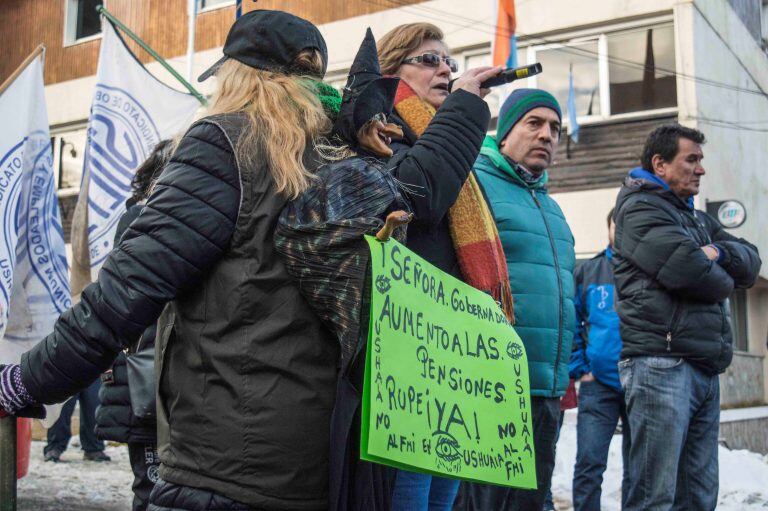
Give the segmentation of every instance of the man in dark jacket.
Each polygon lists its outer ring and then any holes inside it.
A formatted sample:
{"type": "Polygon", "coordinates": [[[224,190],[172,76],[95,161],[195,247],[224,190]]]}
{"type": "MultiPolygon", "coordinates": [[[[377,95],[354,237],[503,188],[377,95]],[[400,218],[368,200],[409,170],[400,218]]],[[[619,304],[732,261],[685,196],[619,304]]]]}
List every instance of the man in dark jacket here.
{"type": "Polygon", "coordinates": [[[622,441],[623,474],[622,485],[622,501],[626,499],[629,477],[627,460],[629,455],[630,437],[623,392],[620,384],[617,365],[622,345],[619,330],[619,319],[615,309],[615,285],[612,260],[615,228],[612,209],[608,215],[609,246],[593,258],[579,266],[574,275],[576,290],[575,299],[577,326],[569,368],[570,377],[580,381],[577,433],[577,452],[573,480],[573,502],[575,511],[600,510],[602,476],[605,471],[610,443],[620,418],[623,426],[622,441]]]}
{"type": "Polygon", "coordinates": [[[718,478],[717,443],[719,424],[719,375],[728,367],[732,358],[732,340],[726,300],[734,288],[748,288],[756,282],[761,263],[756,247],[727,233],[705,212],[694,210],[693,201],[705,171],[702,166],[704,135],[696,130],[675,124],[659,127],[649,135],[642,154],[642,167],[631,171],[618,196],[615,210],[616,232],[615,276],[619,299],[618,310],[623,345],[619,369],[631,428],[630,481],[625,510],[714,509],[717,501],[718,478]]]}

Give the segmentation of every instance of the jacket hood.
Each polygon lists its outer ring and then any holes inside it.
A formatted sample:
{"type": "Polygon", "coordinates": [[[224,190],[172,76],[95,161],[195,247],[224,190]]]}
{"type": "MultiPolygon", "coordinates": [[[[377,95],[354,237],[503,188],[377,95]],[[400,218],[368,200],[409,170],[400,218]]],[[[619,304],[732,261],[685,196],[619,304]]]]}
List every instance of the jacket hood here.
{"type": "Polygon", "coordinates": [[[479,153],[487,158],[495,169],[509,178],[522,187],[536,189],[544,188],[548,180],[548,172],[544,171],[538,180],[532,184],[526,183],[517,173],[510,162],[500,151],[495,138],[487,134],[484,140],[479,153]]]}
{"type": "Polygon", "coordinates": [[[634,194],[643,192],[655,194],[663,198],[677,207],[683,209],[694,210],[693,196],[685,202],[672,192],[667,183],[654,174],[640,167],[631,170],[625,179],[622,187],[617,198],[616,209],[619,210],[628,197],[634,194]]]}

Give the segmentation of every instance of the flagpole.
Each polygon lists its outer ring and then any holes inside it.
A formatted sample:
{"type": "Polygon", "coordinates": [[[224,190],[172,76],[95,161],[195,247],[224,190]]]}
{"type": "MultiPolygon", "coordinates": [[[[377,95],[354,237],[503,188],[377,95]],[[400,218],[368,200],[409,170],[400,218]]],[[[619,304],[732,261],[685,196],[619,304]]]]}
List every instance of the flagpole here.
{"type": "Polygon", "coordinates": [[[127,27],[104,8],[102,4],[96,7],[97,11],[125,33],[129,37],[154,58],[159,63],[191,93],[203,106],[208,105],[205,97],[198,91],[158,54],[148,45],[127,27]]]}
{"type": "MultiPolygon", "coordinates": [[[[0,418],[0,511],[16,511],[17,507],[17,417],[4,414],[0,418]]],[[[45,46],[41,43],[0,86],[0,95],[2,95],[27,67],[45,51],[45,46]]]]}
{"type": "Polygon", "coordinates": [[[38,57],[41,53],[45,51],[45,47],[43,43],[37,46],[37,47],[17,68],[0,86],[0,96],[5,91],[34,59],[38,57]]]}
{"type": "Polygon", "coordinates": [[[6,415],[0,418],[0,511],[16,511],[17,506],[17,420],[15,416],[6,415]]]}
{"type": "Polygon", "coordinates": [[[187,80],[192,81],[193,79],[193,69],[194,49],[196,33],[196,16],[197,0],[187,0],[188,6],[188,31],[187,54],[187,80]]]}

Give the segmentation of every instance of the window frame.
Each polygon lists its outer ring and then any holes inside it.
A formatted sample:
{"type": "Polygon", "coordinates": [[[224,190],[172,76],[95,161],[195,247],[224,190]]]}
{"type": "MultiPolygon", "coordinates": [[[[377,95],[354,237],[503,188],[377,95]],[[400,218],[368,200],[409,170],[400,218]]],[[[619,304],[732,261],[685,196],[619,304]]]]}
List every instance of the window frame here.
{"type": "MultiPolygon", "coordinates": [[[[536,50],[548,49],[598,39],[598,67],[600,90],[600,100],[601,114],[588,116],[582,115],[576,116],[580,126],[588,125],[621,120],[628,120],[652,116],[678,113],[680,105],[618,114],[612,114],[610,108],[610,82],[608,52],[608,35],[615,33],[635,29],[651,28],[670,25],[676,31],[675,21],[671,13],[658,16],[588,29],[560,33],[556,37],[545,34],[540,36],[547,39],[547,43],[537,43],[540,37],[534,36],[518,39],[518,51],[528,60],[519,65],[528,65],[536,62],[535,57],[536,50]]],[[[525,87],[535,88],[537,82],[536,75],[522,82],[525,87]]],[[[563,129],[569,127],[568,115],[564,115],[563,122],[563,129]]],[[[490,48],[486,46],[485,51],[489,52],[490,48]]]]}
{"type": "Polygon", "coordinates": [[[77,45],[101,39],[103,35],[103,31],[101,30],[97,33],[92,35],[80,38],[76,38],[77,22],[77,14],[79,6],[78,0],[64,0],[64,8],[65,12],[63,30],[63,47],[68,47],[77,45]]]}
{"type": "MultiPolygon", "coordinates": [[[[600,114],[584,115],[576,117],[579,124],[606,120],[610,119],[610,99],[605,92],[605,86],[609,84],[609,78],[607,74],[607,38],[605,34],[596,34],[593,36],[581,37],[568,40],[564,42],[550,43],[539,45],[531,45],[527,47],[525,53],[527,61],[519,65],[529,65],[537,62],[536,55],[536,51],[546,51],[586,43],[597,42],[598,60],[597,64],[598,70],[598,82],[600,110],[600,114]]],[[[538,76],[535,75],[529,79],[530,87],[534,88],[538,88],[538,76]]],[[[564,109],[563,127],[567,126],[567,113],[564,109]]],[[[566,109],[564,104],[560,107],[566,109]]]]}
{"type": "Polygon", "coordinates": [[[68,194],[79,192],[82,183],[83,171],[81,166],[81,169],[78,183],[73,186],[66,187],[62,187],[60,180],[62,176],[62,143],[71,144],[76,149],[83,160],[85,157],[85,148],[87,144],[87,137],[88,119],[85,119],[56,126],[51,126],[50,131],[50,135],[53,140],[52,146],[53,156],[53,162],[52,169],[54,173],[55,181],[55,185],[57,193],[68,194]],[[73,142],[73,138],[77,139],[80,135],[86,137],[82,146],[77,145],[73,142]]]}
{"type": "Polygon", "coordinates": [[[197,14],[201,14],[232,6],[236,5],[236,0],[226,0],[216,4],[202,7],[203,0],[196,0],[197,4],[196,9],[197,14]]]}
{"type": "Polygon", "coordinates": [[[728,304],[730,315],[730,326],[733,338],[733,348],[734,352],[743,353],[750,353],[749,322],[749,293],[747,289],[735,289],[730,297],[729,295],[728,304]],[[743,312],[743,333],[737,325],[738,318],[736,316],[736,312],[743,312]],[[737,293],[743,296],[743,302],[740,309],[735,306],[737,293]],[[744,341],[742,346],[740,340],[744,341]]]}

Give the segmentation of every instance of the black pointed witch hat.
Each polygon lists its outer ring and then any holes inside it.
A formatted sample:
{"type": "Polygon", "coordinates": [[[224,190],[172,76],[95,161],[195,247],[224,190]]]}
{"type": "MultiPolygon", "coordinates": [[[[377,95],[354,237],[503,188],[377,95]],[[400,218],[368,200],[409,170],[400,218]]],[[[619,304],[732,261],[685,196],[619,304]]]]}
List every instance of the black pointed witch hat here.
{"type": "Polygon", "coordinates": [[[364,39],[353,61],[343,93],[342,105],[334,127],[334,133],[353,146],[357,145],[357,131],[378,113],[391,114],[397,89],[399,78],[383,78],[381,73],[378,59],[376,43],[370,28],[368,28],[364,39]]]}

